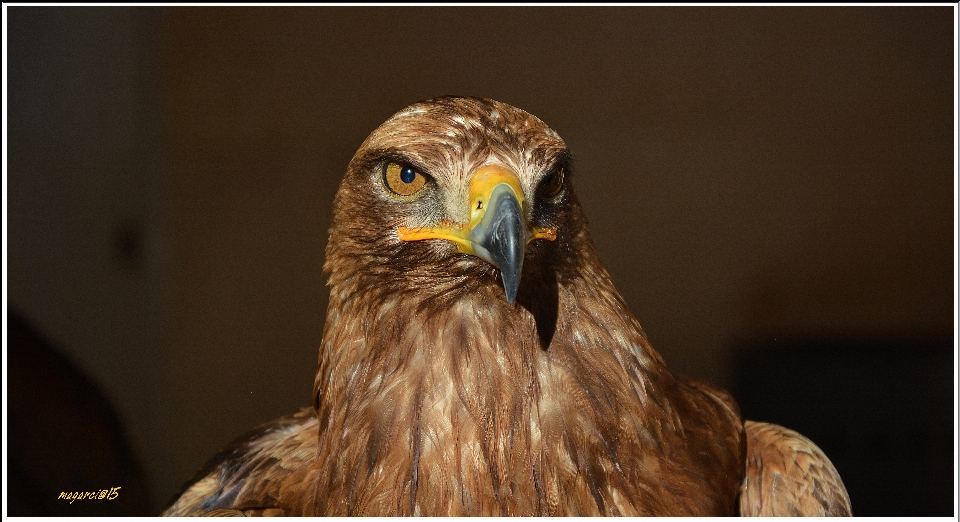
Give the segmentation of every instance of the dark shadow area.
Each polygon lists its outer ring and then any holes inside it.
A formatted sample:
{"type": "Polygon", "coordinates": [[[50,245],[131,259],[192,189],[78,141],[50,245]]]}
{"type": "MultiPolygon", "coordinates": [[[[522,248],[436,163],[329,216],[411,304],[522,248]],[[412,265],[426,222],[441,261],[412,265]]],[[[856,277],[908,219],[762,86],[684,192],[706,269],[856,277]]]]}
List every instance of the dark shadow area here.
{"type": "Polygon", "coordinates": [[[534,257],[524,267],[517,299],[517,303],[530,312],[534,317],[541,349],[548,350],[556,330],[558,315],[559,299],[557,278],[554,272],[555,268],[550,266],[540,258],[534,257]]]}
{"type": "Polygon", "coordinates": [[[848,339],[809,339],[743,343],[737,353],[735,394],[745,418],[779,424],[798,431],[816,443],[832,461],[847,487],[855,516],[953,516],[953,353],[951,340],[913,339],[879,341],[848,339]]]}
{"type": "Polygon", "coordinates": [[[144,479],[128,443],[118,416],[98,386],[14,310],[8,312],[7,364],[8,424],[7,514],[11,516],[151,516],[144,479]],[[61,493],[95,493],[95,499],[60,499],[61,493]]]}

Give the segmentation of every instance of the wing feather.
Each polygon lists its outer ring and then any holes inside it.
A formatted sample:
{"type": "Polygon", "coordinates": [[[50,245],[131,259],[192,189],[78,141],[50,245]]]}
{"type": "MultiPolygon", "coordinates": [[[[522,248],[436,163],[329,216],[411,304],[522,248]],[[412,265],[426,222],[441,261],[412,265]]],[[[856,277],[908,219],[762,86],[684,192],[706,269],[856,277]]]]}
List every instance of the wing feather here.
{"type": "Polygon", "coordinates": [[[317,459],[318,429],[317,417],[311,408],[304,408],[299,412],[261,426],[234,441],[210,461],[172,505],[164,511],[163,516],[238,516],[254,514],[263,515],[281,514],[296,515],[308,510],[310,506],[300,505],[313,497],[304,492],[309,486],[309,467],[317,459]]]}
{"type": "Polygon", "coordinates": [[[794,431],[774,424],[746,421],[745,426],[747,446],[746,474],[741,487],[739,504],[741,516],[852,516],[849,497],[841,479],[834,466],[826,456],[813,442],[794,431]]]}

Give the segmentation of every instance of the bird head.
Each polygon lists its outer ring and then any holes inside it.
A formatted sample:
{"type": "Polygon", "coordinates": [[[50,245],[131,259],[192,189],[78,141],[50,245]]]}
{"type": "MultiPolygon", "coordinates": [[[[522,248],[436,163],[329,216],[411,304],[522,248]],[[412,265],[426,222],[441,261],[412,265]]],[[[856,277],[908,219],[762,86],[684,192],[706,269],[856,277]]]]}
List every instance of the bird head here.
{"type": "Polygon", "coordinates": [[[570,155],[563,140],[538,118],[504,103],[482,98],[444,97],[415,104],[395,114],[369,135],[353,158],[336,197],[326,267],[332,286],[350,281],[356,287],[364,287],[364,281],[383,286],[387,280],[390,291],[406,288],[424,293],[428,284],[440,296],[498,284],[503,301],[513,304],[522,284],[525,262],[536,270],[555,264],[563,257],[555,255],[580,235],[584,221],[570,184],[570,155]]]}

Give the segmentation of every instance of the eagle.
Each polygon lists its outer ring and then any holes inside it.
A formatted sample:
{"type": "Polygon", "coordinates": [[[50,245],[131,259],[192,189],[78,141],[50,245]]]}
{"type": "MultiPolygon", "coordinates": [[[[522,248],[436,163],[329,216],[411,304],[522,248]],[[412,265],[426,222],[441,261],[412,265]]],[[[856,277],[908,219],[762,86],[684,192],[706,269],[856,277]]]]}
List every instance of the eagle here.
{"type": "Polygon", "coordinates": [[[163,515],[332,515],[339,516],[556,515],[695,516],[851,515],[850,500],[835,467],[817,446],[798,433],[777,425],[743,420],[731,395],[705,382],[673,374],[651,344],[599,260],[572,184],[571,154],[561,137],[537,117],[510,105],[485,98],[447,96],[416,103],[395,114],[370,134],[351,160],[336,195],[324,267],[330,293],[311,406],[255,429],[218,453],[168,506],[163,515]]]}

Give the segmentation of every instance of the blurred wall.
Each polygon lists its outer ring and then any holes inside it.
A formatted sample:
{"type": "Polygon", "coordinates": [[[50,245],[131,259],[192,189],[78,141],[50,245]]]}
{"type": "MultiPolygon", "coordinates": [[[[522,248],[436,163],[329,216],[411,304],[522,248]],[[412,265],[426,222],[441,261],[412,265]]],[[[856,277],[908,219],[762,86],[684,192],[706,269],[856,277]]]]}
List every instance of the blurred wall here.
{"type": "Polygon", "coordinates": [[[743,339],[796,335],[951,337],[953,329],[953,10],[949,8],[452,8],[20,8],[9,8],[8,298],[98,378],[126,420],[151,482],[157,509],[218,448],[248,428],[309,403],[327,296],[320,272],[334,191],[354,151],[370,131],[393,113],[414,101],[445,94],[483,95],[516,105],[538,116],[564,136],[575,157],[575,183],[600,254],[633,311],[671,368],[725,385],[732,383],[731,347],[743,339]]]}
{"type": "MultiPolygon", "coordinates": [[[[6,7],[7,106],[6,195],[6,306],[16,310],[102,388],[128,430],[130,442],[155,491],[167,495],[173,477],[169,477],[171,418],[166,371],[169,349],[170,307],[164,296],[169,290],[164,219],[167,174],[163,161],[159,73],[160,12],[144,9],[6,7]]],[[[87,484],[93,490],[118,486],[132,492],[133,484],[87,484]]],[[[72,452],[83,452],[82,441],[73,441],[72,452]]],[[[132,496],[124,494],[116,502],[125,502],[132,496]]],[[[51,503],[61,491],[50,492],[51,503]]],[[[149,512],[144,509],[129,509],[124,512],[149,512]]],[[[5,341],[8,316],[4,313],[5,341]]]]}

